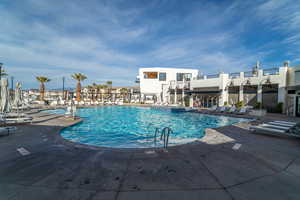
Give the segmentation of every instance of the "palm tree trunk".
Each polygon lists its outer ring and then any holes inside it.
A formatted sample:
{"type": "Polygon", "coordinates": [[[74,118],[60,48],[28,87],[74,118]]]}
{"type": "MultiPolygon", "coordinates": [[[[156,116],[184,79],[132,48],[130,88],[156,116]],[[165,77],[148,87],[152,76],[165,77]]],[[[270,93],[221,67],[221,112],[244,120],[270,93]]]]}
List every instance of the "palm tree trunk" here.
{"type": "Polygon", "coordinates": [[[79,102],[81,101],[81,85],[80,81],[77,82],[76,93],[76,101],[79,102]]]}
{"type": "Polygon", "coordinates": [[[40,101],[44,101],[44,99],[45,87],[44,83],[41,83],[40,86],[40,101]]]}

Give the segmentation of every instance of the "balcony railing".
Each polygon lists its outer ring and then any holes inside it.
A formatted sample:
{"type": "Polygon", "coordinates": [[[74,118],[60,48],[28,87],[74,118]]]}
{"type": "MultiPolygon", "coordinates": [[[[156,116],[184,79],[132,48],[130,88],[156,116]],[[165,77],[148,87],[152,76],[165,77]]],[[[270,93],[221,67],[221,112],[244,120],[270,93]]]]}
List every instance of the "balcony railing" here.
{"type": "Polygon", "coordinates": [[[270,69],[265,69],[263,70],[263,74],[264,76],[271,75],[278,75],[279,73],[279,68],[272,68],[270,69]]]}
{"type": "Polygon", "coordinates": [[[204,76],[202,75],[198,75],[198,76],[193,79],[196,80],[200,80],[204,79],[204,76]]]}
{"type": "Polygon", "coordinates": [[[258,75],[256,74],[251,71],[246,71],[248,72],[244,72],[244,77],[254,77],[258,75]]]}
{"type": "Polygon", "coordinates": [[[214,74],[210,75],[207,75],[207,79],[218,78],[219,78],[219,74],[214,74]]]}
{"type": "Polygon", "coordinates": [[[231,73],[230,72],[229,77],[233,79],[234,78],[239,78],[240,77],[240,73],[238,72],[236,73],[231,73]]]}

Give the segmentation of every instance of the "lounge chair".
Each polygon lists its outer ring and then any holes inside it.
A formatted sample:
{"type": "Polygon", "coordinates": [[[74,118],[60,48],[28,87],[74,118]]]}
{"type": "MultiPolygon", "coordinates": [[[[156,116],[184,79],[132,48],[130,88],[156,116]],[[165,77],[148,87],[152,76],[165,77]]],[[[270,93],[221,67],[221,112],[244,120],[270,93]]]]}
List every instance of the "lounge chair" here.
{"type": "Polygon", "coordinates": [[[226,106],[221,106],[223,107],[219,107],[221,108],[217,111],[220,112],[223,113],[221,112],[226,112],[227,108],[226,106]]]}
{"type": "Polygon", "coordinates": [[[263,127],[269,128],[273,128],[283,130],[289,130],[291,127],[282,126],[278,125],[268,124],[270,123],[265,123],[260,125],[263,127]]]}
{"type": "Polygon", "coordinates": [[[31,117],[22,117],[18,118],[7,118],[3,119],[3,121],[5,124],[9,124],[24,123],[30,123],[28,122],[32,123],[33,118],[31,117]]]}
{"type": "Polygon", "coordinates": [[[254,132],[259,133],[276,136],[286,136],[291,137],[300,138],[300,125],[294,125],[293,127],[289,127],[277,125],[267,124],[260,124],[262,125],[254,126],[250,126],[250,130],[251,130],[254,132]]]}
{"type": "Polygon", "coordinates": [[[298,123],[292,122],[284,121],[276,120],[278,121],[273,121],[279,123],[292,125],[296,125],[298,123]]]}
{"type": "Polygon", "coordinates": [[[218,108],[219,107],[215,105],[213,106],[207,110],[211,111],[216,111],[218,108]]]}
{"type": "Polygon", "coordinates": [[[234,106],[230,107],[230,109],[226,112],[230,113],[232,113],[236,112],[236,108],[237,107],[234,106]]]}
{"type": "Polygon", "coordinates": [[[247,108],[243,107],[241,108],[235,113],[238,114],[242,115],[247,113],[247,108]]]}
{"type": "Polygon", "coordinates": [[[268,122],[268,124],[277,125],[287,127],[292,127],[296,125],[297,124],[288,124],[279,122],[271,121],[273,122],[268,122]]]}

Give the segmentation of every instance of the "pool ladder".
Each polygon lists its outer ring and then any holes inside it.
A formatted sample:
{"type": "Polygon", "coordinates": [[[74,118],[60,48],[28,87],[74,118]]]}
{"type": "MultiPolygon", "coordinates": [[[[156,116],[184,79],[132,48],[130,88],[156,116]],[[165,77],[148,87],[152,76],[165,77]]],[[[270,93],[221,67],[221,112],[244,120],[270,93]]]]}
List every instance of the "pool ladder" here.
{"type": "MultiPolygon", "coordinates": [[[[160,137],[160,140],[163,140],[163,146],[166,150],[167,149],[169,141],[169,136],[172,132],[173,133],[172,129],[168,127],[166,127],[162,129],[160,137]]],[[[157,140],[157,136],[160,132],[159,128],[156,128],[155,130],[154,139],[154,143],[156,147],[157,140]]]]}

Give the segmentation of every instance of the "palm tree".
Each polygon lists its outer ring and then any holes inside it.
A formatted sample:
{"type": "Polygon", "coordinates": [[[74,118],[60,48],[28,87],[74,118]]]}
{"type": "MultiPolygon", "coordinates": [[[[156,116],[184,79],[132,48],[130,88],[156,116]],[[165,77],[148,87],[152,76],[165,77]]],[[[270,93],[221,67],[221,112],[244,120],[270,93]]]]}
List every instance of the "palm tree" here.
{"type": "Polygon", "coordinates": [[[112,83],[112,81],[106,81],[106,84],[108,89],[108,93],[111,99],[111,97],[112,83]]]}
{"type": "Polygon", "coordinates": [[[71,76],[71,77],[77,81],[76,92],[76,100],[78,103],[81,99],[81,81],[82,81],[88,78],[83,74],[80,73],[76,73],[71,76]]]}
{"type": "Polygon", "coordinates": [[[8,75],[3,68],[0,73],[0,77],[7,76],[8,76],[8,75]]]}
{"type": "Polygon", "coordinates": [[[41,82],[40,83],[40,100],[43,101],[44,101],[45,87],[45,83],[50,81],[50,79],[46,77],[42,76],[38,76],[36,77],[37,81],[41,82]]]}
{"type": "Polygon", "coordinates": [[[120,92],[122,96],[123,100],[123,103],[125,99],[125,95],[126,97],[128,93],[128,89],[126,88],[122,88],[121,87],[120,92]]]}

